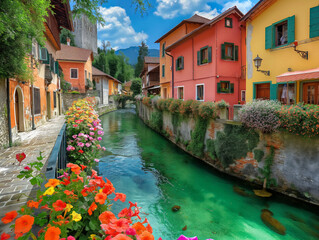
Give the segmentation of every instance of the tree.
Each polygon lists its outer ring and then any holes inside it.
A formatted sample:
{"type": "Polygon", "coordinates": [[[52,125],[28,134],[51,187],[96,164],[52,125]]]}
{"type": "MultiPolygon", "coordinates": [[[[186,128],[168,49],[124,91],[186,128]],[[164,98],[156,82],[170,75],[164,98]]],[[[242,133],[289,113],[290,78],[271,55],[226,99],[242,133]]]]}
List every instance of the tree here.
{"type": "Polygon", "coordinates": [[[135,67],[135,77],[139,77],[143,69],[144,65],[144,57],[147,56],[148,56],[148,47],[144,41],[143,40],[140,47],[139,45],[139,52],[138,61],[135,67]]]}
{"type": "Polygon", "coordinates": [[[142,91],[142,80],[139,78],[134,78],[136,79],[132,80],[132,83],[130,89],[133,93],[133,96],[135,96],[141,93],[142,91]]]}
{"type": "Polygon", "coordinates": [[[74,37],[75,37],[70,30],[63,28],[61,28],[60,38],[60,42],[64,44],[67,44],[67,38],[70,38],[70,45],[72,46],[76,46],[75,44],[74,37]]]}

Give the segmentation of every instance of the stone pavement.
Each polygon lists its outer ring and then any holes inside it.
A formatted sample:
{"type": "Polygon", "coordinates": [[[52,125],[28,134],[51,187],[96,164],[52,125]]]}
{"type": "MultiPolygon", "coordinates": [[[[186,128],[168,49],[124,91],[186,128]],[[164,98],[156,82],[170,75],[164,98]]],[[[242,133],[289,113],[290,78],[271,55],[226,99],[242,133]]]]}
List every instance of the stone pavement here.
{"type": "MultiPolygon", "coordinates": [[[[22,169],[29,163],[34,161],[39,156],[39,152],[42,152],[44,166],[43,171],[46,167],[46,163],[54,145],[57,137],[64,123],[64,116],[59,116],[59,117],[51,120],[33,131],[20,133],[21,145],[14,147],[0,150],[0,219],[4,216],[7,211],[18,210],[20,206],[25,204],[32,191],[34,193],[36,189],[31,189],[34,187],[25,179],[18,179],[17,176],[22,169]],[[16,154],[24,152],[26,155],[26,159],[22,161],[21,166],[17,165],[19,164],[16,158],[16,154]]],[[[0,220],[0,236],[3,231],[9,232],[8,231],[10,224],[4,225],[0,220]]]]}

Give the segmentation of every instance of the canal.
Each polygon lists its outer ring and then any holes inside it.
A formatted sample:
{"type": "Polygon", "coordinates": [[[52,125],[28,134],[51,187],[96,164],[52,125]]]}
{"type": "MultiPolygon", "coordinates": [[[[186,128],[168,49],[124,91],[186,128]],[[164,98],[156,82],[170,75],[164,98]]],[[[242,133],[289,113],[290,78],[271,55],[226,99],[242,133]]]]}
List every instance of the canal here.
{"type": "MultiPolygon", "coordinates": [[[[154,230],[154,235],[156,240],[161,236],[165,240],[175,240],[182,234],[189,236],[198,236],[199,240],[211,239],[222,240],[247,239],[251,240],[294,239],[319,239],[319,216],[309,211],[291,205],[289,200],[282,200],[278,195],[268,200],[255,197],[251,189],[241,184],[237,181],[221,174],[206,164],[197,159],[190,156],[160,135],[150,129],[138,118],[133,109],[127,109],[114,112],[101,116],[102,123],[105,133],[102,144],[107,150],[99,164],[99,173],[113,182],[117,192],[127,193],[127,201],[137,202],[142,209],[141,217],[147,217],[154,230]],[[273,216],[286,227],[286,235],[282,236],[268,228],[261,220],[261,212],[264,208],[273,212],[273,216]],[[171,211],[174,206],[181,207],[178,211],[171,211]]],[[[112,208],[116,212],[129,205],[127,203],[117,203],[112,208]]]]}

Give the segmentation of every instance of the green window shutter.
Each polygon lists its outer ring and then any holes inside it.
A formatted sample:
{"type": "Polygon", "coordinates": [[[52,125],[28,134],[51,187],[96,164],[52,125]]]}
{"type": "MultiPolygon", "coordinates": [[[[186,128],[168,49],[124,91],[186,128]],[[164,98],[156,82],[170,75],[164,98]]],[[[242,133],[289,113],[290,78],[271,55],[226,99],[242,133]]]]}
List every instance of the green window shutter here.
{"type": "Polygon", "coordinates": [[[162,77],[165,77],[165,65],[162,65],[162,77]]]}
{"type": "Polygon", "coordinates": [[[226,59],[225,48],[225,44],[222,44],[221,47],[221,57],[222,59],[226,59]]]}
{"type": "Polygon", "coordinates": [[[278,85],[276,84],[274,84],[270,83],[270,100],[277,100],[277,89],[278,85]]]}
{"type": "Polygon", "coordinates": [[[265,49],[271,49],[273,46],[273,27],[272,25],[265,28],[265,49]]]}
{"type": "Polygon", "coordinates": [[[221,83],[219,83],[221,82],[217,83],[217,93],[221,93],[221,83]]]}
{"type": "Polygon", "coordinates": [[[162,57],[165,57],[165,45],[167,44],[163,43],[162,48],[162,57]]]}
{"type": "Polygon", "coordinates": [[[178,59],[176,59],[176,63],[175,70],[178,71],[178,59]]]}
{"type": "Polygon", "coordinates": [[[234,93],[234,83],[231,83],[230,86],[230,93],[234,93]]]}
{"type": "Polygon", "coordinates": [[[295,41],[295,16],[291,16],[293,17],[289,17],[288,20],[288,44],[289,44],[295,41]]]}
{"type": "Polygon", "coordinates": [[[319,6],[311,8],[310,9],[310,23],[309,36],[310,38],[317,37],[319,36],[319,6]]]}
{"type": "Polygon", "coordinates": [[[234,49],[235,49],[234,53],[235,51],[234,56],[234,60],[237,61],[238,61],[238,46],[235,46],[234,49]]]}
{"type": "Polygon", "coordinates": [[[200,65],[201,63],[200,55],[200,51],[198,51],[197,54],[197,65],[200,65]]]}
{"type": "Polygon", "coordinates": [[[208,47],[208,63],[211,63],[212,61],[212,47],[208,47]]]}
{"type": "Polygon", "coordinates": [[[59,65],[58,61],[55,61],[55,73],[58,74],[59,72],[59,65]]]}
{"type": "Polygon", "coordinates": [[[184,57],[182,55],[181,60],[181,69],[184,69],[184,57]]]}

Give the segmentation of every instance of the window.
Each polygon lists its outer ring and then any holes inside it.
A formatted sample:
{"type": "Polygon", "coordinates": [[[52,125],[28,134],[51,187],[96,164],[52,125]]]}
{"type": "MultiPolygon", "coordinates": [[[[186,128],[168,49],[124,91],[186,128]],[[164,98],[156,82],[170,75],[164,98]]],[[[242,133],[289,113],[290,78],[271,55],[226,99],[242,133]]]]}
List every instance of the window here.
{"type": "Polygon", "coordinates": [[[291,84],[289,84],[289,89],[287,93],[287,84],[280,84],[279,83],[277,92],[278,94],[278,101],[279,101],[284,104],[287,104],[287,96],[289,99],[289,104],[294,104],[295,102],[295,84],[293,83],[291,84]]]}
{"type": "Polygon", "coordinates": [[[309,104],[315,104],[319,105],[319,82],[312,82],[308,83],[304,83],[303,86],[303,102],[309,104]]]}
{"type": "Polygon", "coordinates": [[[184,69],[184,57],[180,56],[182,57],[178,57],[176,61],[176,71],[178,71],[184,69]]]}
{"type": "Polygon", "coordinates": [[[310,38],[317,37],[319,36],[319,6],[318,6],[310,9],[310,28],[309,30],[310,38]]]}
{"type": "Polygon", "coordinates": [[[34,88],[34,113],[35,115],[40,114],[41,114],[41,108],[40,93],[40,89],[36,88],[34,88]]]}
{"type": "Polygon", "coordinates": [[[260,84],[256,84],[256,99],[267,100],[271,99],[270,98],[270,83],[262,83],[260,84]]]}
{"type": "Polygon", "coordinates": [[[178,87],[177,89],[178,99],[184,99],[184,87],[178,87]]]}
{"type": "Polygon", "coordinates": [[[56,108],[57,104],[57,96],[56,92],[53,92],[53,98],[54,108],[56,108]]]}
{"type": "Polygon", "coordinates": [[[212,48],[207,46],[202,48],[201,47],[200,51],[197,52],[197,61],[198,65],[200,65],[212,62],[212,48]]]}
{"type": "Polygon", "coordinates": [[[41,60],[43,64],[49,64],[49,56],[48,52],[46,48],[43,48],[39,45],[38,44],[39,50],[39,60],[41,60]]]}
{"type": "Polygon", "coordinates": [[[246,99],[246,90],[241,90],[241,101],[244,101],[245,103],[246,99]]]}
{"type": "Polygon", "coordinates": [[[162,77],[165,77],[165,65],[162,65],[162,77]]]}
{"type": "Polygon", "coordinates": [[[225,18],[225,27],[232,28],[232,18],[225,18]]]}
{"type": "Polygon", "coordinates": [[[292,16],[275,23],[265,28],[265,49],[269,49],[286,45],[291,43],[295,41],[295,16],[292,16]]]}
{"type": "Polygon", "coordinates": [[[54,72],[60,76],[59,71],[59,65],[58,61],[55,61],[55,71],[54,72]]]}
{"type": "Polygon", "coordinates": [[[55,72],[55,62],[53,57],[51,53],[49,56],[50,62],[50,68],[51,72],[55,72]]]}
{"type": "Polygon", "coordinates": [[[234,84],[229,81],[219,81],[221,82],[217,83],[217,93],[234,93],[234,84]]]}
{"type": "Polygon", "coordinates": [[[71,79],[77,79],[78,77],[78,69],[70,69],[71,73],[71,79]]]}
{"type": "Polygon", "coordinates": [[[200,85],[196,85],[196,100],[200,101],[204,101],[204,85],[202,84],[200,85]]]}
{"type": "Polygon", "coordinates": [[[166,43],[163,43],[162,46],[162,57],[165,57],[165,47],[166,43]]]}
{"type": "Polygon", "coordinates": [[[231,60],[238,61],[238,46],[235,46],[234,43],[225,42],[225,43],[221,45],[221,49],[222,59],[227,60],[231,60]]]}

